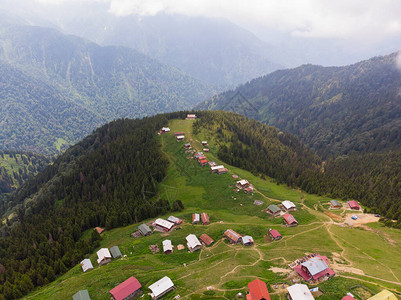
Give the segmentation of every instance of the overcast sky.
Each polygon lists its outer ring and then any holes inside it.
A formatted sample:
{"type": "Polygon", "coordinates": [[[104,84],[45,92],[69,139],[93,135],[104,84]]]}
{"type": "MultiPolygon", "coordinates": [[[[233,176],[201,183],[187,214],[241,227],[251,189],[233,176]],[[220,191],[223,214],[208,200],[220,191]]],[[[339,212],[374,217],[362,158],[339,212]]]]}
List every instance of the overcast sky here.
{"type": "Polygon", "coordinates": [[[32,0],[46,5],[55,6],[68,2],[101,2],[109,4],[109,11],[117,15],[139,14],[145,16],[154,15],[161,12],[194,16],[222,17],[249,29],[273,29],[296,36],[309,37],[355,39],[362,42],[371,43],[401,35],[401,0],[32,0]]]}

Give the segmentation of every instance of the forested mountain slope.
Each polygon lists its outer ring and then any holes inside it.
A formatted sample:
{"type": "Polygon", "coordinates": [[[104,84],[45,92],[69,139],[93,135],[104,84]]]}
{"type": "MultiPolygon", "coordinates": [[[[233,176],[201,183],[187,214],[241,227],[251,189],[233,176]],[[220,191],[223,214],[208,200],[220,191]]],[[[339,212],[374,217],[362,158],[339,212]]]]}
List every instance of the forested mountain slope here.
{"type": "Polygon", "coordinates": [[[399,148],[401,139],[401,74],[396,65],[396,53],[387,56],[377,57],[353,65],[342,67],[326,67],[306,65],[294,69],[278,71],[240,86],[236,89],[216,96],[197,107],[204,109],[218,109],[233,110],[239,113],[246,113],[265,123],[293,133],[300,137],[301,141],[313,148],[324,157],[355,152],[367,152],[399,148]]]}
{"type": "Polygon", "coordinates": [[[177,69],[162,64],[132,49],[121,47],[102,47],[81,38],[64,35],[55,30],[41,27],[8,25],[3,25],[0,31],[1,105],[0,112],[0,143],[3,149],[17,149],[48,153],[56,153],[61,146],[65,146],[77,141],[98,126],[116,118],[148,116],[162,112],[174,111],[190,107],[212,95],[212,89],[207,85],[186,75],[177,69]]]}
{"type": "Polygon", "coordinates": [[[168,162],[160,149],[160,142],[157,138],[156,131],[167,124],[169,118],[181,116],[185,114],[170,114],[137,120],[117,120],[102,127],[76,145],[70,148],[54,162],[20,188],[7,203],[3,203],[2,212],[11,207],[6,223],[2,223],[0,243],[0,280],[1,284],[0,291],[7,299],[19,298],[34,287],[54,280],[55,276],[63,273],[69,268],[79,262],[86,253],[92,252],[98,238],[95,233],[88,239],[81,238],[84,231],[97,226],[112,228],[136,222],[170,210],[172,203],[162,199],[151,199],[148,193],[153,192],[152,196],[157,192],[157,183],[164,178],[168,162]]]}

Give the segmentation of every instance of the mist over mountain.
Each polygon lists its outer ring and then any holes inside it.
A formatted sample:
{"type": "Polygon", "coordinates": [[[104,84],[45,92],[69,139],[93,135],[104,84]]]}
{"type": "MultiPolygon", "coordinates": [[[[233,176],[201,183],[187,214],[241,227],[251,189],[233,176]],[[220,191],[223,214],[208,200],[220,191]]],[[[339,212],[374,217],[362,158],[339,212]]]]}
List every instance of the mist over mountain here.
{"type": "Polygon", "coordinates": [[[1,128],[0,143],[3,149],[15,149],[37,151],[44,153],[53,153],[85,136],[98,126],[116,118],[148,116],[163,111],[174,111],[191,107],[201,100],[211,96],[214,90],[208,85],[188,76],[178,69],[162,64],[132,49],[112,46],[103,47],[78,37],[65,35],[53,29],[32,26],[8,25],[0,29],[0,41],[1,95],[2,102],[1,111],[1,128]]]}

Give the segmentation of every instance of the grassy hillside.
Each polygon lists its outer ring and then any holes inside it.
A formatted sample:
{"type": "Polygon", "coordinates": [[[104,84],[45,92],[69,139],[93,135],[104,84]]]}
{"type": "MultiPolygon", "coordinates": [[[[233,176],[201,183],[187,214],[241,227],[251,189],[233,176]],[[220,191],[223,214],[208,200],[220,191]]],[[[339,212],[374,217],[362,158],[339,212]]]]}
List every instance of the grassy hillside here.
{"type": "Polygon", "coordinates": [[[226,92],[214,97],[198,107],[204,109],[216,109],[231,110],[252,117],[265,123],[294,134],[298,136],[303,143],[314,149],[324,158],[356,152],[370,152],[393,149],[398,149],[401,142],[401,100],[399,93],[401,74],[396,65],[396,53],[381,57],[377,57],[348,66],[340,67],[326,67],[306,65],[294,69],[277,71],[268,75],[253,80],[231,91],[226,92]]]}
{"type": "Polygon", "coordinates": [[[133,118],[154,115],[158,113],[187,109],[212,95],[213,89],[206,84],[185,74],[176,68],[165,65],[130,48],[109,46],[103,47],[78,37],[65,35],[53,29],[30,26],[16,26],[5,23],[0,30],[0,144],[2,149],[22,150],[49,154],[57,153],[89,134],[97,127],[117,118],[133,118]]]}
{"type": "MultiPolygon", "coordinates": [[[[35,175],[43,169],[47,165],[51,162],[51,158],[38,154],[29,153],[29,152],[0,151],[0,201],[7,194],[21,186],[26,180],[35,175]]],[[[0,206],[3,204],[1,202],[0,206]]]]}
{"type": "MultiPolygon", "coordinates": [[[[155,233],[147,237],[133,238],[129,235],[136,230],[138,223],[104,232],[99,247],[119,246],[125,257],[102,267],[83,273],[78,265],[52,283],[29,294],[26,299],[69,299],[79,289],[88,289],[92,299],[109,299],[108,291],[130,276],[135,276],[144,287],[145,293],[150,284],[164,276],[169,276],[178,288],[163,298],[172,299],[178,294],[184,299],[234,299],[236,293],[247,291],[247,283],[256,278],[266,281],[273,299],[285,299],[285,294],[273,288],[275,283],[291,284],[282,269],[288,270],[288,264],[306,253],[318,252],[329,257],[337,276],[318,286],[324,293],[318,299],[340,299],[349,291],[362,300],[386,287],[401,296],[401,264],[399,259],[401,238],[398,230],[383,227],[378,223],[363,224],[358,227],[347,227],[343,222],[349,211],[327,211],[328,198],[312,195],[280,185],[268,178],[262,178],[244,170],[224,164],[231,172],[221,175],[211,174],[208,167],[201,167],[193,161],[170,133],[158,137],[164,153],[170,162],[166,175],[153,197],[160,196],[170,201],[181,200],[186,208],[182,212],[164,214],[164,219],[172,214],[183,219],[182,229],[166,234],[155,233]],[[152,255],[148,247],[151,243],[160,245],[165,238],[171,239],[174,245],[185,244],[185,237],[191,233],[198,235],[207,232],[215,241],[214,245],[194,253],[175,249],[172,255],[157,254],[152,255]],[[271,203],[278,203],[285,199],[293,201],[299,209],[293,214],[301,225],[289,229],[283,225],[282,218],[273,218],[262,211],[271,203]],[[222,234],[229,227],[243,234],[252,235],[256,242],[254,246],[231,245],[222,239],[222,234]],[[250,195],[234,192],[232,174],[236,174],[254,184],[256,191],[250,195]],[[193,212],[208,212],[211,224],[206,226],[189,224],[193,212]],[[282,240],[274,242],[266,241],[265,236],[270,228],[278,229],[283,236],[282,240]],[[253,204],[254,200],[260,200],[264,203],[260,207],[253,204]]],[[[169,125],[172,131],[184,131],[188,141],[197,149],[201,149],[200,140],[209,140],[211,152],[206,155],[208,159],[222,163],[217,157],[218,151],[216,145],[222,141],[208,130],[199,130],[195,135],[192,129],[193,121],[170,120],[169,125]]],[[[95,250],[88,256],[94,263],[96,258],[95,250]]]]}

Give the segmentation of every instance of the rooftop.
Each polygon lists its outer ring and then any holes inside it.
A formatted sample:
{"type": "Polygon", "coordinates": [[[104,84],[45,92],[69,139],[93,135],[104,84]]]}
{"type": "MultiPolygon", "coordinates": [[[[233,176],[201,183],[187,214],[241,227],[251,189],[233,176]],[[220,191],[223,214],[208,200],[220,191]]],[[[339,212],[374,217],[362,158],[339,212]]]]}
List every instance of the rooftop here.
{"type": "Polygon", "coordinates": [[[126,280],[111,290],[109,291],[113,296],[116,300],[122,300],[136,291],[142,287],[138,280],[134,277],[131,276],[126,280]]]}

